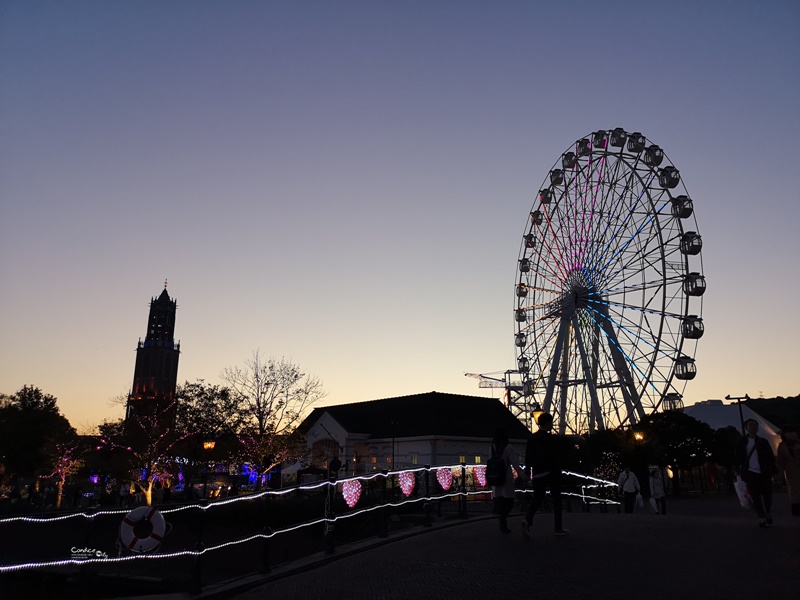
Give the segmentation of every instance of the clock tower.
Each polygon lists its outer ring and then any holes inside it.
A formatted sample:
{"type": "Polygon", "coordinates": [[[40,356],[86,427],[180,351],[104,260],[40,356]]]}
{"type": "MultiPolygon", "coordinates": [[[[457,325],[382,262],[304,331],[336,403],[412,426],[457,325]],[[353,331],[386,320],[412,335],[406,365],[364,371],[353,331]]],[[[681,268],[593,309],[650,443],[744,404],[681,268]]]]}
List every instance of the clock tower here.
{"type": "Polygon", "coordinates": [[[132,389],[128,399],[126,413],[126,423],[134,416],[164,411],[173,403],[176,390],[180,343],[174,341],[174,331],[177,302],[169,296],[165,280],[164,289],[158,298],[151,298],[146,337],[143,342],[140,337],[136,351],[136,359],[132,389]]]}

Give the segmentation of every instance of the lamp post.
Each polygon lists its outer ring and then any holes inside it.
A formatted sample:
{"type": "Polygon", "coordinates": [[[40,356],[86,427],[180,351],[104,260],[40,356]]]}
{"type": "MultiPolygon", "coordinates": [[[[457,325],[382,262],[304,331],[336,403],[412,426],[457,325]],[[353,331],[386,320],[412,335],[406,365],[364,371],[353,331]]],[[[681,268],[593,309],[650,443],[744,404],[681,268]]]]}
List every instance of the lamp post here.
{"type": "MultiPolygon", "coordinates": [[[[204,479],[203,492],[203,499],[207,498],[207,482],[208,476],[209,462],[208,458],[205,461],[204,479]]],[[[208,453],[214,450],[215,444],[215,440],[205,440],[203,443],[203,449],[208,453]]],[[[206,457],[208,457],[207,453],[206,457]]]]}
{"type": "Polygon", "coordinates": [[[743,416],[741,401],[746,400],[744,401],[750,400],[749,395],[746,394],[744,397],[731,397],[730,395],[726,395],[726,400],[733,400],[737,402],[740,419],[741,431],[743,436],[746,435],[743,416]]]}

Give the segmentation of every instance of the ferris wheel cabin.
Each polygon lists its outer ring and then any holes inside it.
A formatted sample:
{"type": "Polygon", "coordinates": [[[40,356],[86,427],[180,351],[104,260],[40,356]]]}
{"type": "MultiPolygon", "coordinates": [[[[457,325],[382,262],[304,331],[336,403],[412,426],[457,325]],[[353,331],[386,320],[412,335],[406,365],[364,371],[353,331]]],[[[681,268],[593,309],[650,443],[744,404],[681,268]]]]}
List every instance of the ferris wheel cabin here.
{"type": "Polygon", "coordinates": [[[647,139],[639,132],[633,132],[628,138],[628,143],[627,148],[628,152],[635,153],[640,153],[644,150],[647,139]]]}
{"type": "Polygon", "coordinates": [[[680,251],[686,255],[696,255],[700,253],[702,248],[702,240],[700,235],[693,231],[689,231],[684,233],[681,237],[680,244],[680,251]]]}
{"type": "Polygon", "coordinates": [[[694,359],[687,356],[680,356],[675,362],[675,377],[680,380],[689,380],[694,379],[697,373],[697,370],[694,359]]]}
{"type": "Polygon", "coordinates": [[[704,276],[696,272],[692,272],[684,277],[683,286],[684,292],[689,296],[702,296],[706,290],[706,284],[704,276]]]}
{"type": "Polygon", "coordinates": [[[623,148],[627,139],[627,134],[623,128],[616,128],[611,132],[610,143],[611,147],[623,148]]]}
{"type": "Polygon", "coordinates": [[[592,134],[592,143],[595,148],[603,148],[605,147],[608,136],[607,132],[604,130],[598,130],[592,134]]]}
{"type": "Polygon", "coordinates": [[[702,318],[695,315],[689,315],[682,320],[682,332],[684,337],[688,339],[699,339],[703,336],[704,330],[704,326],[702,318]]]}
{"type": "Polygon", "coordinates": [[[534,225],[538,226],[542,224],[543,220],[543,216],[541,211],[538,210],[530,212],[530,216],[531,220],[534,225]]]}
{"type": "Polygon", "coordinates": [[[693,212],[693,204],[691,199],[685,195],[680,195],[671,199],[672,206],[671,209],[672,216],[676,218],[685,219],[691,216],[693,212]]]}
{"type": "Polygon", "coordinates": [[[680,172],[673,166],[667,166],[659,172],[659,183],[662,188],[669,189],[674,189],[680,182],[680,172]]]}

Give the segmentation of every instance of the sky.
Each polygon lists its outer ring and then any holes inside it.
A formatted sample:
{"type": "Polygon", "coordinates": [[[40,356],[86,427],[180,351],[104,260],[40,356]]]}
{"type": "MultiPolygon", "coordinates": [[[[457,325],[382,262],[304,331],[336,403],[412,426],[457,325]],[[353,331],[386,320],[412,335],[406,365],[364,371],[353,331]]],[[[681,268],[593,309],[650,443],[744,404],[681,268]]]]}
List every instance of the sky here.
{"type": "Polygon", "coordinates": [[[514,289],[520,242],[536,194],[551,167],[574,141],[598,129],[638,130],[665,150],[694,201],[708,290],[703,299],[704,334],[695,357],[699,375],[685,389],[686,404],[727,395],[793,396],[800,392],[797,364],[800,195],[796,184],[800,86],[800,3],[792,1],[610,2],[368,1],[85,1],[4,0],[0,9],[0,392],[10,394],[29,384],[57,397],[60,409],[79,431],[124,415],[124,408],[110,401],[131,388],[137,340],[145,337],[149,303],[168,279],[168,293],[177,300],[176,337],[182,343],[178,382],[201,380],[218,385],[223,368],[243,364],[257,348],[264,356],[286,357],[323,381],[327,405],[433,391],[492,396],[465,375],[514,368],[514,289]]]}

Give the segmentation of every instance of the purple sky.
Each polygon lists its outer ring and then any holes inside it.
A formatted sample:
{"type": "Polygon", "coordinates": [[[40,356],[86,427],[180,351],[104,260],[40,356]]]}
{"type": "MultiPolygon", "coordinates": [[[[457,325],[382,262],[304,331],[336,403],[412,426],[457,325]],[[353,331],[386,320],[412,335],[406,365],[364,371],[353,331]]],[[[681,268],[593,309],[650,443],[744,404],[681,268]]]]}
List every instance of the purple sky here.
{"type": "Polygon", "coordinates": [[[0,392],[11,393],[30,383],[57,397],[62,411],[79,429],[123,414],[107,402],[131,387],[136,341],[145,334],[148,304],[168,277],[170,294],[179,299],[176,334],[183,346],[178,380],[217,382],[222,368],[242,363],[258,347],[264,355],[286,356],[323,380],[330,404],[430,391],[488,395],[462,374],[513,368],[513,293],[520,240],[533,199],[552,164],[577,139],[599,128],[637,130],[665,149],[694,200],[708,285],[703,314],[707,330],[697,353],[698,377],[686,388],[686,403],[731,395],[796,395],[800,320],[797,316],[800,195],[794,182],[800,132],[800,6],[795,2],[438,2],[100,1],[44,2],[19,0],[0,4],[0,392]]]}

